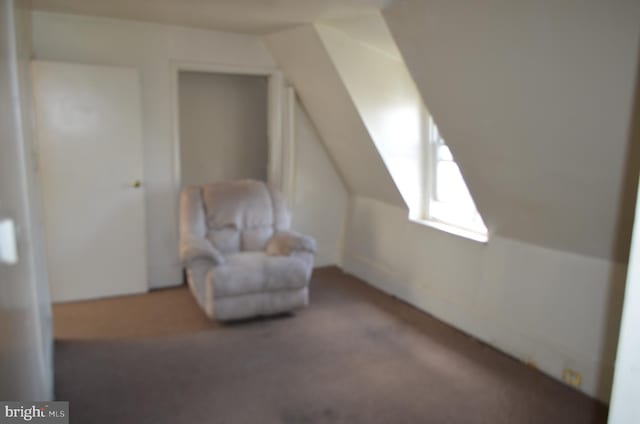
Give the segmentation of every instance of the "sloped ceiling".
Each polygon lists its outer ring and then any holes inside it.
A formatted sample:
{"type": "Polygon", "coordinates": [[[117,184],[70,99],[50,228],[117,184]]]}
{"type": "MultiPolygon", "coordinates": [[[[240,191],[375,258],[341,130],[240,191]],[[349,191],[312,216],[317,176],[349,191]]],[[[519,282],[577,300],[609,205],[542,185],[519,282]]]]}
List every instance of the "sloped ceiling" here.
{"type": "MultiPolygon", "coordinates": [[[[411,215],[420,216],[423,180],[420,157],[423,151],[422,143],[423,133],[422,121],[425,111],[420,94],[400,57],[390,55],[385,51],[362,42],[343,30],[330,26],[316,24],[314,26],[355,107],[368,132],[370,138],[409,208],[411,215]]],[[[358,18],[356,35],[362,35],[359,29],[365,27],[363,22],[358,18]]],[[[384,22],[380,16],[378,23],[386,30],[384,22]]],[[[390,34],[388,40],[393,44],[390,34]]],[[[367,35],[373,32],[367,31],[367,35]]]]}
{"type": "Polygon", "coordinates": [[[47,11],[145,21],[210,29],[262,34],[281,30],[301,24],[314,22],[319,19],[335,19],[373,11],[390,4],[392,0],[216,0],[31,0],[34,9],[47,11]]]}
{"type": "Polygon", "coordinates": [[[480,211],[490,229],[497,234],[535,244],[586,255],[623,261],[627,259],[638,165],[637,145],[630,135],[632,120],[640,30],[640,2],[633,0],[602,1],[598,0],[542,0],[513,2],[509,0],[401,0],[385,10],[383,15],[422,95],[459,164],[480,211]]]}
{"type": "Polygon", "coordinates": [[[377,49],[396,59],[401,60],[401,54],[396,45],[383,17],[379,11],[360,14],[353,17],[326,20],[319,22],[324,26],[328,26],[336,29],[348,35],[352,38],[377,49]]]}
{"type": "Polygon", "coordinates": [[[266,44],[279,66],[296,90],[304,106],[316,127],[350,192],[359,194],[402,207],[406,206],[375,146],[351,98],[314,27],[309,25],[266,36],[266,44]]]}

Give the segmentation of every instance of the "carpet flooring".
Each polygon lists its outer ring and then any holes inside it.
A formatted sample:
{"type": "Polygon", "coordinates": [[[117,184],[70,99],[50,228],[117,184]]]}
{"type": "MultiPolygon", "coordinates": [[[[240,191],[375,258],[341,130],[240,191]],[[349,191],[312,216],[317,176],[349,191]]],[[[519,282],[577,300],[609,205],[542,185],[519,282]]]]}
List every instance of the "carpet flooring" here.
{"type": "Polygon", "coordinates": [[[247,321],[226,326],[207,321],[185,288],[170,289],[137,296],[55,305],[54,312],[56,338],[55,361],[57,399],[70,401],[71,423],[117,424],[180,424],[221,423],[292,424],[509,423],[606,423],[606,407],[423,313],[376,290],[361,281],[332,267],[314,271],[310,307],[291,316],[247,321]]]}

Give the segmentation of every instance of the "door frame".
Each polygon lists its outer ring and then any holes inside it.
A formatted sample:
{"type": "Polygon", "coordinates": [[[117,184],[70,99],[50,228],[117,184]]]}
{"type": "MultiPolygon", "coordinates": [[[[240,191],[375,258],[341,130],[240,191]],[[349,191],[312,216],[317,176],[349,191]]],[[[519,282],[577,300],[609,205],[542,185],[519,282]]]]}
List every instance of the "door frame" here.
{"type": "MultiPolygon", "coordinates": [[[[226,65],[174,60],[170,62],[173,135],[172,139],[173,163],[173,184],[176,198],[178,199],[181,188],[180,126],[179,117],[179,73],[184,71],[251,76],[265,76],[268,82],[267,93],[267,122],[268,156],[267,176],[268,182],[279,188],[291,206],[295,192],[294,182],[295,178],[295,141],[294,130],[295,92],[287,83],[281,71],[275,68],[241,65],[226,65]]],[[[176,216],[179,216],[178,200],[176,201],[176,216]]]]}

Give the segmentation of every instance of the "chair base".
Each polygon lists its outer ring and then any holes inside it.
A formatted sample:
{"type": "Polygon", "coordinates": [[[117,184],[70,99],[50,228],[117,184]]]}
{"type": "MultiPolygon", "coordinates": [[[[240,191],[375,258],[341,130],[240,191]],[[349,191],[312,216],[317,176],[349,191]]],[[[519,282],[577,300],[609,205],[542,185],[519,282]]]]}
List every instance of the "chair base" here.
{"type": "Polygon", "coordinates": [[[304,308],[308,305],[308,286],[300,289],[255,293],[238,296],[219,298],[209,303],[212,307],[205,311],[207,315],[211,318],[222,321],[236,320],[254,317],[275,315],[304,308]]]}

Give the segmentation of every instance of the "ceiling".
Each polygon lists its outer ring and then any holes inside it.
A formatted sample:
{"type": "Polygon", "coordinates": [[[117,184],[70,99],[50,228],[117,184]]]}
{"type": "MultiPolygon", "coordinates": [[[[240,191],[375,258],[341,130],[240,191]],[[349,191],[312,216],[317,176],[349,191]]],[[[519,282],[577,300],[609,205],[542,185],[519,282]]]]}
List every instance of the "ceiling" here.
{"type": "Polygon", "coordinates": [[[281,30],[298,25],[318,21],[345,18],[382,9],[395,0],[32,0],[33,8],[38,10],[144,21],[209,29],[260,34],[264,34],[281,30]]]}
{"type": "Polygon", "coordinates": [[[342,32],[359,41],[372,46],[401,61],[401,54],[396,45],[392,35],[389,30],[380,12],[376,11],[374,12],[358,14],[359,16],[323,21],[322,24],[330,26],[342,32]]]}
{"type": "Polygon", "coordinates": [[[460,1],[424,0],[406,0],[384,9],[384,18],[429,109],[459,165],[480,212],[493,234],[553,249],[625,263],[628,257],[640,158],[636,136],[640,125],[634,114],[640,104],[640,87],[637,83],[640,33],[640,3],[636,0],[605,2],[601,0],[583,0],[578,3],[547,0],[516,2],[489,0],[460,1]]]}

